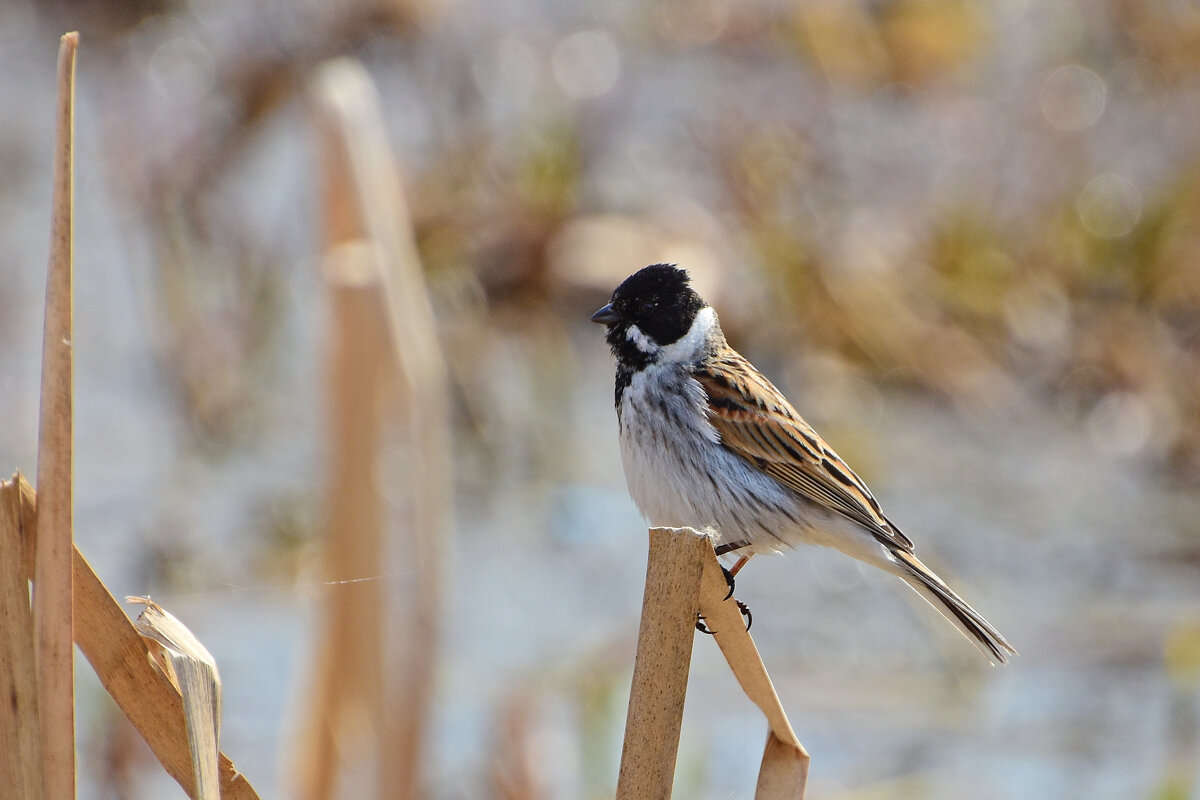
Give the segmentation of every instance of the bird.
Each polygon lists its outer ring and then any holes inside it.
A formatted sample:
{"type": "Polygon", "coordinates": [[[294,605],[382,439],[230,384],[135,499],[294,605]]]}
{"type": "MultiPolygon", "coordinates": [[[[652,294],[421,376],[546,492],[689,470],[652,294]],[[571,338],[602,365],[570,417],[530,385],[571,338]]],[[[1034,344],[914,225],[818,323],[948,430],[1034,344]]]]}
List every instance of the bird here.
{"type": "Polygon", "coordinates": [[[616,360],[615,397],[623,469],[632,499],[651,526],[688,527],[712,533],[717,554],[740,557],[729,574],[730,580],[753,554],[784,552],[802,545],[825,545],[901,578],[962,632],[994,665],[1006,664],[1017,652],[1001,634],[915,555],[913,542],[885,514],[867,485],[808,423],[771,381],[726,342],[716,311],[692,288],[689,272],[673,264],[653,264],[636,271],[613,291],[610,301],[590,317],[607,328],[605,338],[616,360]]]}

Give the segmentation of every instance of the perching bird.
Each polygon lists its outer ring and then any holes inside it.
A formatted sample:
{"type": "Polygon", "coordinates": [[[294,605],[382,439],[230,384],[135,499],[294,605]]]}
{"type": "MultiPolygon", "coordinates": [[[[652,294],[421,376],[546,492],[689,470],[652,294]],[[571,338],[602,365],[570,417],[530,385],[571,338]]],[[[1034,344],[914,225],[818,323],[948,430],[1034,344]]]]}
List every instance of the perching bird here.
{"type": "Polygon", "coordinates": [[[915,556],[913,544],[886,516],[867,486],[814,430],[767,378],[727,343],[714,310],[692,289],[687,272],[673,265],[655,264],[639,270],[615,289],[610,302],[590,318],[607,327],[606,339],[616,359],[615,397],[624,470],[631,496],[651,525],[713,530],[719,537],[718,553],[751,554],[780,551],[805,544],[825,545],[898,576],[931,603],[993,662],[1001,665],[1017,653],[1001,634],[915,556]]]}

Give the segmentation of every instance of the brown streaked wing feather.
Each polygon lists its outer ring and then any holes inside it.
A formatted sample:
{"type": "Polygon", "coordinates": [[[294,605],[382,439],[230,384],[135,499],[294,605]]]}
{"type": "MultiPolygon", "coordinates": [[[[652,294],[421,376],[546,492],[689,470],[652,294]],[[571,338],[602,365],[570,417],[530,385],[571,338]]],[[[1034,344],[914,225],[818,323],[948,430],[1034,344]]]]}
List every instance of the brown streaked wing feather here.
{"type": "Polygon", "coordinates": [[[700,368],[693,375],[707,393],[711,423],[719,433],[723,445],[761,470],[795,491],[865,526],[887,544],[911,551],[912,542],[888,521],[867,486],[795,410],[783,395],[743,357],[731,351],[719,358],[712,369],[700,368]]]}

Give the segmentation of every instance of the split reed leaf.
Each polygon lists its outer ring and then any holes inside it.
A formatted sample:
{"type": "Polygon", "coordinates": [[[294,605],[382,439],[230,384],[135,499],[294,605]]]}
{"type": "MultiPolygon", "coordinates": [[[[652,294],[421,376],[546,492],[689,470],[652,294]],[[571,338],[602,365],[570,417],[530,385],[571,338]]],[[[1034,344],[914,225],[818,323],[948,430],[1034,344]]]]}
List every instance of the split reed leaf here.
{"type": "Polygon", "coordinates": [[[124,602],[146,606],[133,623],[142,636],[157,643],[165,657],[160,663],[182,696],[184,715],[196,789],[194,796],[200,800],[220,800],[218,770],[219,738],[221,719],[221,683],[215,659],[184,624],[148,597],[127,596],[124,602]]]}
{"type": "MultiPolygon", "coordinates": [[[[72,552],[76,644],[90,663],[101,683],[145,741],[169,775],[191,796],[195,798],[195,785],[181,695],[169,677],[154,663],[145,641],[76,546],[72,552]]],[[[218,766],[222,800],[258,800],[257,793],[226,756],[221,753],[218,766]]],[[[21,527],[25,537],[37,527],[38,497],[31,486],[22,479],[18,483],[21,496],[21,527]]],[[[22,543],[28,552],[33,543],[27,540],[22,543]]]]}

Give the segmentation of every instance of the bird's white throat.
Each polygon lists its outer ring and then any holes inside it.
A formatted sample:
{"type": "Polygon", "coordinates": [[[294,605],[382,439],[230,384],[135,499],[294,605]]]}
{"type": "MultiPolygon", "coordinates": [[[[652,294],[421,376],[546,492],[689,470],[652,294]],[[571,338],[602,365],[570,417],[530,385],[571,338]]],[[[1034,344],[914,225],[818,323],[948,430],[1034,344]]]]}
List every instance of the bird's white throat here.
{"type": "Polygon", "coordinates": [[[649,355],[657,355],[658,363],[680,363],[694,360],[703,349],[713,328],[718,325],[717,315],[712,308],[706,306],[697,313],[687,333],[667,346],[660,346],[635,325],[630,325],[626,333],[627,339],[635,345],[640,351],[649,355]]]}
{"type": "Polygon", "coordinates": [[[648,354],[654,354],[661,348],[649,337],[640,330],[636,325],[630,324],[626,332],[626,338],[636,346],[640,352],[648,354]]]}

